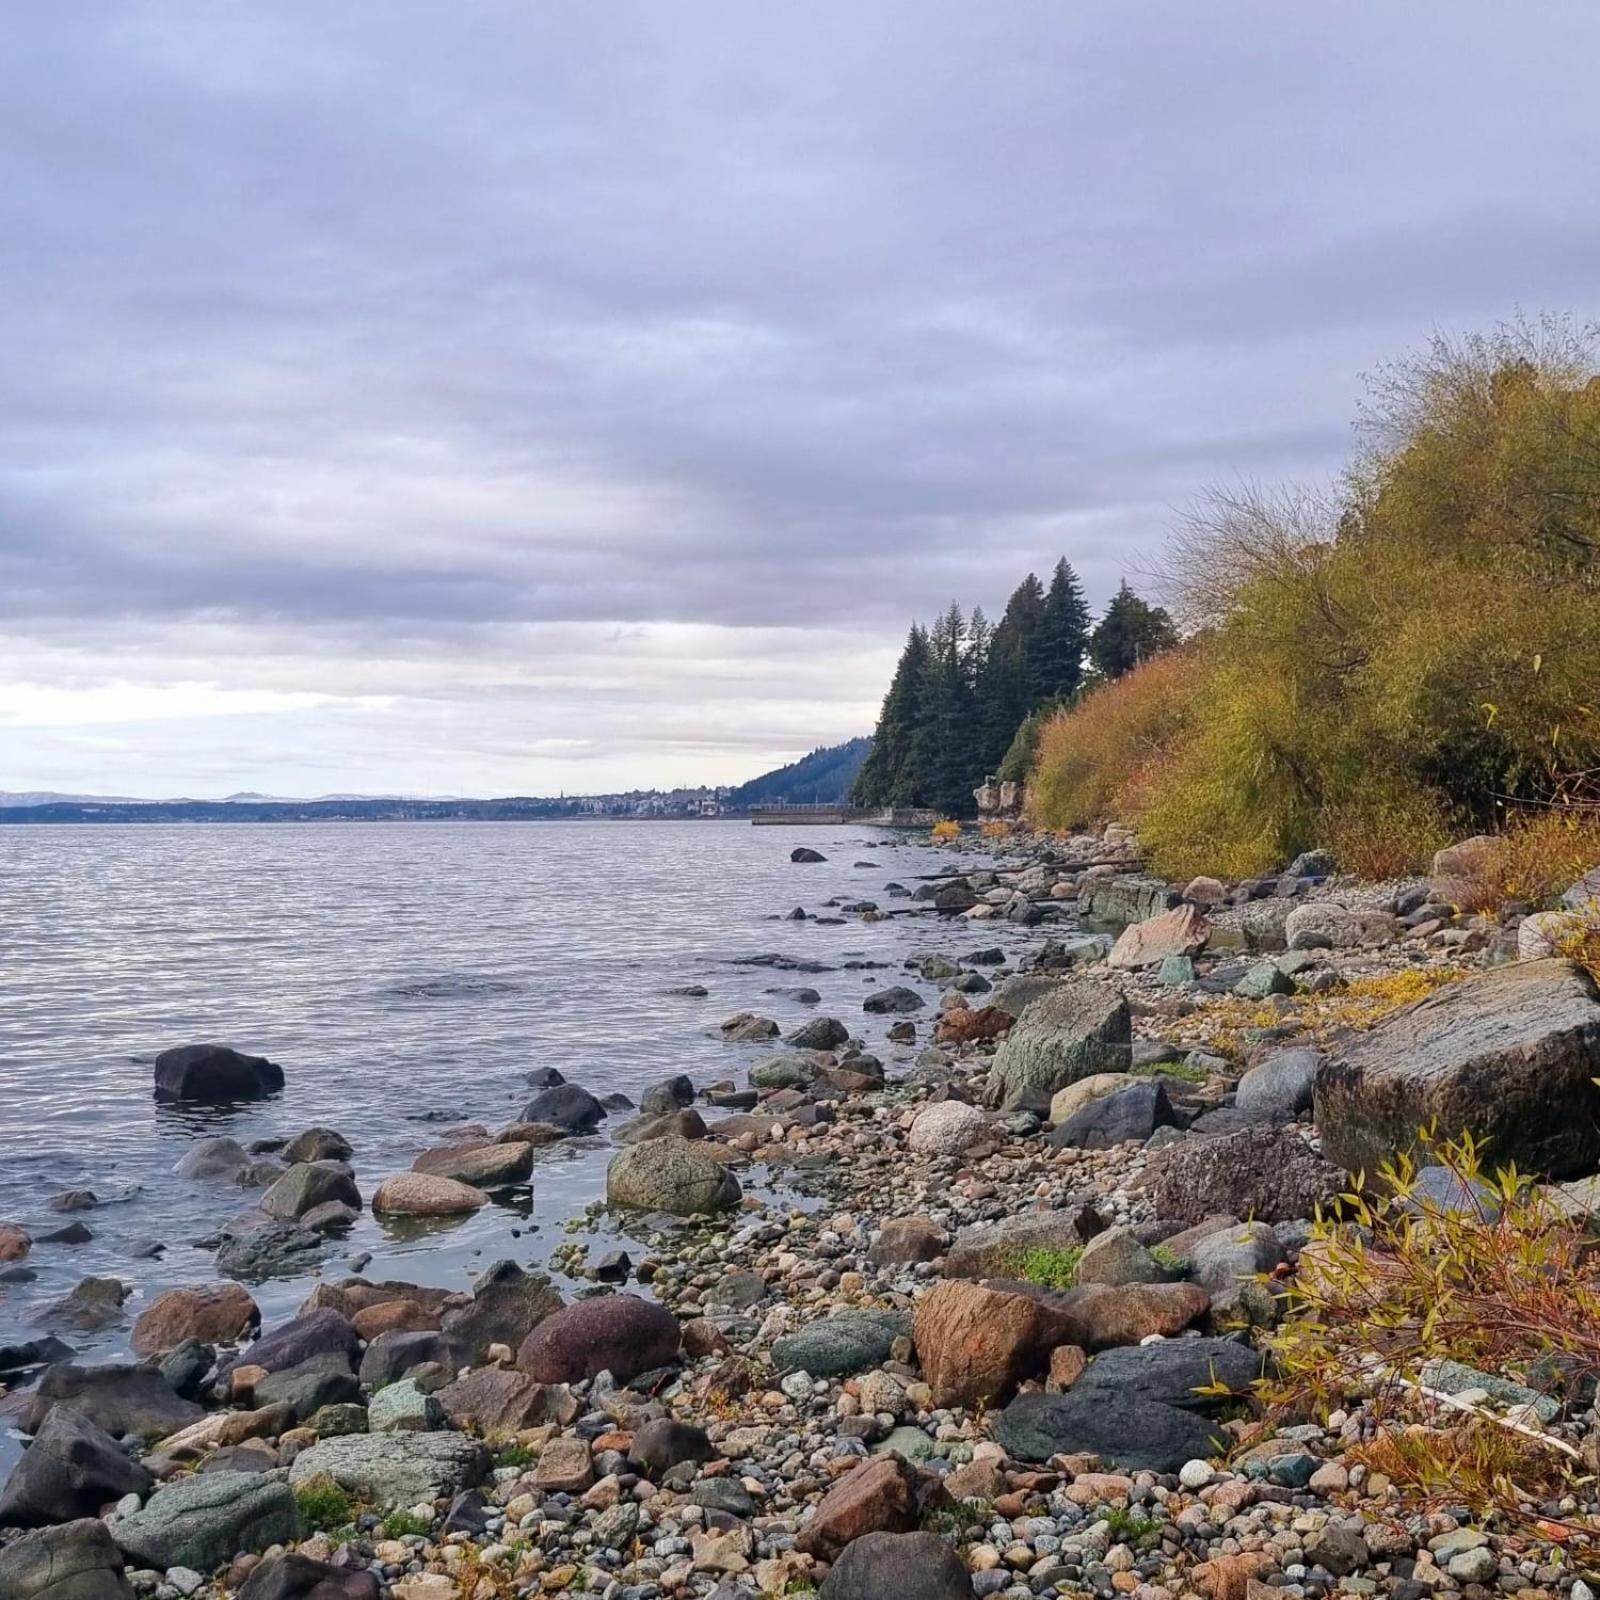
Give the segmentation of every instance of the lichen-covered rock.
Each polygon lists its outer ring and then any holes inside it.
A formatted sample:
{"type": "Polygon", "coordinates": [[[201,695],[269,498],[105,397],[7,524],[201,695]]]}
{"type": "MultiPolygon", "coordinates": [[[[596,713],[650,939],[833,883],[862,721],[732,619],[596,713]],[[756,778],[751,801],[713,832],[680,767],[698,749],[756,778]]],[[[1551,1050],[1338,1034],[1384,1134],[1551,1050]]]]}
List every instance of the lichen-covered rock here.
{"type": "Polygon", "coordinates": [[[938,1155],[957,1155],[987,1136],[990,1132],[988,1121],[980,1109],[956,1100],[948,1100],[929,1105],[917,1114],[908,1133],[908,1148],[916,1153],[938,1155]]]}
{"type": "Polygon", "coordinates": [[[610,1204],[647,1211],[660,1211],[681,1216],[709,1214],[735,1206],[741,1197],[740,1183],[703,1142],[667,1136],[623,1148],[612,1160],[607,1171],[607,1199],[610,1204]]]}
{"type": "Polygon", "coordinates": [[[290,1467],[289,1482],[296,1486],[324,1474],[352,1493],[370,1498],[380,1510],[453,1495],[481,1484],[489,1474],[492,1459],[486,1447],[475,1439],[453,1432],[419,1432],[381,1435],[353,1434],[324,1440],[298,1453],[290,1467]]]}
{"type": "Polygon", "coordinates": [[[1270,1222],[1306,1218],[1335,1201],[1349,1184],[1344,1172],[1313,1152],[1295,1128],[1260,1126],[1213,1138],[1191,1138],[1157,1153],[1150,1161],[1150,1190],[1160,1217],[1193,1225],[1220,1211],[1270,1222]]]}
{"type": "Polygon", "coordinates": [[[163,1570],[177,1566],[207,1574],[237,1554],[291,1541],[300,1535],[300,1521],[294,1494],[287,1483],[265,1474],[233,1471],[207,1471],[163,1485],[140,1510],[114,1520],[109,1527],[117,1544],[138,1566],[163,1570]]]}
{"type": "Polygon", "coordinates": [[[1002,1105],[1021,1095],[1049,1098],[1069,1084],[1096,1073],[1127,1071],[1131,1065],[1131,1019],[1126,1000],[1111,986],[1085,981],[1063,983],[1026,1007],[996,1053],[989,1074],[990,1103],[1002,1105]]]}
{"type": "Polygon", "coordinates": [[[1600,990],[1585,970],[1566,960],[1548,959],[1508,965],[1450,984],[1357,1035],[1319,1068],[1315,1094],[1316,1120],[1326,1154],[1348,1171],[1374,1173],[1395,1155],[1414,1147],[1419,1129],[1433,1123],[1443,1138],[1468,1132],[1487,1142],[1489,1159],[1554,1179],[1580,1176],[1600,1165],[1600,990]]]}

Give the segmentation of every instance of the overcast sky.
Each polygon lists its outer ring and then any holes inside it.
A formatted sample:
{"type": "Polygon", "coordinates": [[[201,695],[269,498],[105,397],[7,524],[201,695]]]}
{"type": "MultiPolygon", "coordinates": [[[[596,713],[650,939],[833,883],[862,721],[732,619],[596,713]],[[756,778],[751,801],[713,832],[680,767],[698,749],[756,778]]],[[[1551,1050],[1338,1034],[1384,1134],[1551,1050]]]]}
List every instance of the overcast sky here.
{"type": "Polygon", "coordinates": [[[1346,452],[1363,372],[1428,335],[1543,309],[1593,315],[1600,289],[1599,9],[1589,0],[1509,8],[1495,0],[1315,5],[1134,0],[558,3],[554,0],[66,0],[7,9],[0,88],[0,787],[126,794],[539,793],[741,778],[870,727],[907,622],[957,599],[996,612],[1019,576],[1068,555],[1098,606],[1209,482],[1326,477],[1346,452]]]}

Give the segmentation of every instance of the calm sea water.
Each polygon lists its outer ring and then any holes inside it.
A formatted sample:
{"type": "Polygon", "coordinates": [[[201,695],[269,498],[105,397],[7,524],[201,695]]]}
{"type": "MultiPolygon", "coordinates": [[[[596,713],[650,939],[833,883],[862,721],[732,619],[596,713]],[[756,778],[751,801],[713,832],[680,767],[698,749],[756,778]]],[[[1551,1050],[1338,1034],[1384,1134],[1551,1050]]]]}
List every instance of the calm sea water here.
{"type": "MultiPolygon", "coordinates": [[[[35,1246],[36,1282],[0,1286],[0,1343],[27,1336],[38,1307],[92,1272],[134,1284],[128,1319],[160,1289],[213,1277],[212,1252],[194,1244],[251,1203],[252,1192],[177,1179],[172,1169],[194,1140],[225,1132],[246,1143],[321,1123],[345,1133],[364,1197],[459,1121],[503,1125],[531,1095],[522,1074],[548,1065],[596,1092],[630,1095],[680,1071],[702,1084],[735,1077],[771,1047],[725,1044],[717,1025],[734,1011],[759,1010],[789,1028],[817,1012],[839,1015],[896,1069],[915,1054],[883,1042],[889,1020],[862,1015],[867,988],[900,980],[907,955],[997,944],[1018,954],[1026,937],[1013,929],[926,916],[833,926],[775,920],[798,904],[819,912],[835,896],[890,904],[884,885],[951,868],[951,853],[862,828],[769,828],[710,822],[0,828],[0,1216],[42,1233],[70,1221],[45,1205],[60,1190],[89,1187],[101,1204],[78,1216],[95,1234],[89,1244],[35,1246]],[[196,1040],[224,1042],[277,1060],[288,1076],[283,1095],[231,1113],[182,1111],[153,1102],[150,1065],[160,1049],[196,1040]],[[757,951],[781,951],[834,969],[805,975],[732,964],[757,951]],[[766,991],[800,983],[821,991],[821,1006],[809,1007],[766,991]],[[787,858],[798,842],[822,850],[826,863],[801,867],[787,858]],[[703,1000],[666,992],[694,982],[711,991],[703,1000]],[[137,1258],[148,1240],[166,1243],[159,1260],[137,1258]],[[846,969],[850,960],[890,963],[886,970],[846,969]]],[[[560,1224],[603,1195],[608,1138],[543,1151],[531,1183],[464,1222],[426,1231],[382,1225],[368,1213],[330,1255],[323,1272],[344,1276],[350,1255],[371,1252],[369,1274],[466,1287],[472,1272],[502,1255],[535,1264],[565,1237],[560,1224]]],[[[268,1320],[290,1314],[312,1279],[254,1286],[268,1320]]],[[[125,1347],[126,1324],[97,1337],[66,1335],[79,1349],[107,1356],[125,1347]]]]}

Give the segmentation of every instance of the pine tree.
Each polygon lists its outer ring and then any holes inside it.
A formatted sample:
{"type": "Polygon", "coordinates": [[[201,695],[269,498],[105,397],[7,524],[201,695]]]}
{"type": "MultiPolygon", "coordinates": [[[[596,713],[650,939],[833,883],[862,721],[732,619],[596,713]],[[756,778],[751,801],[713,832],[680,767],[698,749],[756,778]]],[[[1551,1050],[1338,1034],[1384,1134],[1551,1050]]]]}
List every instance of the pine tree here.
{"type": "Polygon", "coordinates": [[[957,816],[973,810],[972,790],[978,781],[970,775],[978,754],[974,734],[967,624],[959,607],[954,601],[934,626],[930,635],[931,663],[925,725],[927,730],[926,761],[923,770],[927,787],[919,800],[946,815],[957,816]]]}
{"type": "Polygon", "coordinates": [[[1066,702],[1076,693],[1082,680],[1084,658],[1088,643],[1090,614],[1081,588],[1070,564],[1063,557],[1056,565],[1045,599],[1029,662],[1032,709],[1047,702],[1066,702]]]}
{"type": "Polygon", "coordinates": [[[912,803],[896,797],[922,785],[927,743],[925,716],[931,658],[927,632],[918,624],[912,625],[878,719],[873,749],[857,777],[851,796],[853,803],[869,807],[912,803]]]}
{"type": "Polygon", "coordinates": [[[1045,604],[1045,593],[1037,577],[1030,573],[1011,595],[1000,623],[994,627],[985,665],[982,692],[977,714],[981,760],[978,781],[996,770],[1020,725],[1032,706],[1031,670],[1030,663],[1045,604]]]}
{"type": "Polygon", "coordinates": [[[1148,605],[1124,581],[1089,639],[1089,654],[1095,668],[1105,680],[1115,680],[1146,660],[1177,643],[1177,634],[1165,609],[1148,605]]]}

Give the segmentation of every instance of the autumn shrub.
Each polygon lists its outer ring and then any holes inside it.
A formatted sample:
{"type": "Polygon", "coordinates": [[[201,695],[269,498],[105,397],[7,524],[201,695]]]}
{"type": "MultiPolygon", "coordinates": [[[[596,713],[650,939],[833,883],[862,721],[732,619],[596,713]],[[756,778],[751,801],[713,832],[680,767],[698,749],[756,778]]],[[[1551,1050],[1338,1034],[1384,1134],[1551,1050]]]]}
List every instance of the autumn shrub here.
{"type": "Polygon", "coordinates": [[[1117,817],[1135,817],[1142,811],[1145,794],[1159,783],[1157,770],[1168,761],[1187,718],[1196,676],[1193,652],[1179,648],[1154,657],[1117,680],[1092,688],[1073,707],[1055,713],[1039,731],[1036,759],[1027,792],[1028,817],[1036,826],[1061,831],[1080,829],[1117,817]]]}
{"type": "Polygon", "coordinates": [[[1509,902],[1521,902],[1538,909],[1553,906],[1568,887],[1600,863],[1600,813],[1574,807],[1554,807],[1518,816],[1491,844],[1472,853],[1457,898],[1463,910],[1498,911],[1509,902]]]}
{"type": "Polygon", "coordinates": [[[1380,1172],[1376,1190],[1345,1195],[1339,1220],[1318,1219],[1286,1292],[1286,1314],[1272,1340],[1274,1376],[1262,1385],[1262,1397],[1279,1416],[1329,1412],[1362,1401],[1370,1424],[1349,1453],[1419,1499],[1468,1504],[1476,1514],[1528,1515],[1541,1499],[1558,1498],[1584,1466],[1574,1448],[1545,1429],[1568,1395],[1582,1392],[1600,1372],[1600,1289],[1591,1260],[1593,1244],[1581,1216],[1513,1169],[1492,1170],[1471,1136],[1442,1143],[1423,1130],[1429,1161],[1447,1170],[1454,1193],[1447,1204],[1436,1187],[1422,1188],[1414,1161],[1405,1157],[1380,1172]],[[1466,1388],[1490,1392],[1487,1403],[1456,1398],[1466,1388]],[[1471,1368],[1464,1376],[1442,1362],[1471,1368]]]}
{"type": "Polygon", "coordinates": [[[1168,561],[1169,598],[1192,635],[1182,665],[1151,663],[1171,695],[1115,686],[1050,722],[1041,737],[1030,789],[1034,816],[1043,826],[1074,826],[1109,816],[1133,823],[1158,871],[1238,876],[1268,871],[1315,844],[1342,849],[1349,867],[1383,876],[1417,869],[1445,838],[1498,829],[1521,809],[1592,797],[1600,759],[1600,365],[1590,333],[1560,322],[1512,327],[1465,340],[1437,339],[1416,358],[1378,374],[1354,459],[1335,493],[1266,492],[1248,486],[1212,496],[1175,536],[1168,561]]]}
{"type": "Polygon", "coordinates": [[[962,833],[962,827],[958,821],[946,819],[934,823],[930,831],[932,839],[939,842],[947,842],[959,839],[962,833]]]}

